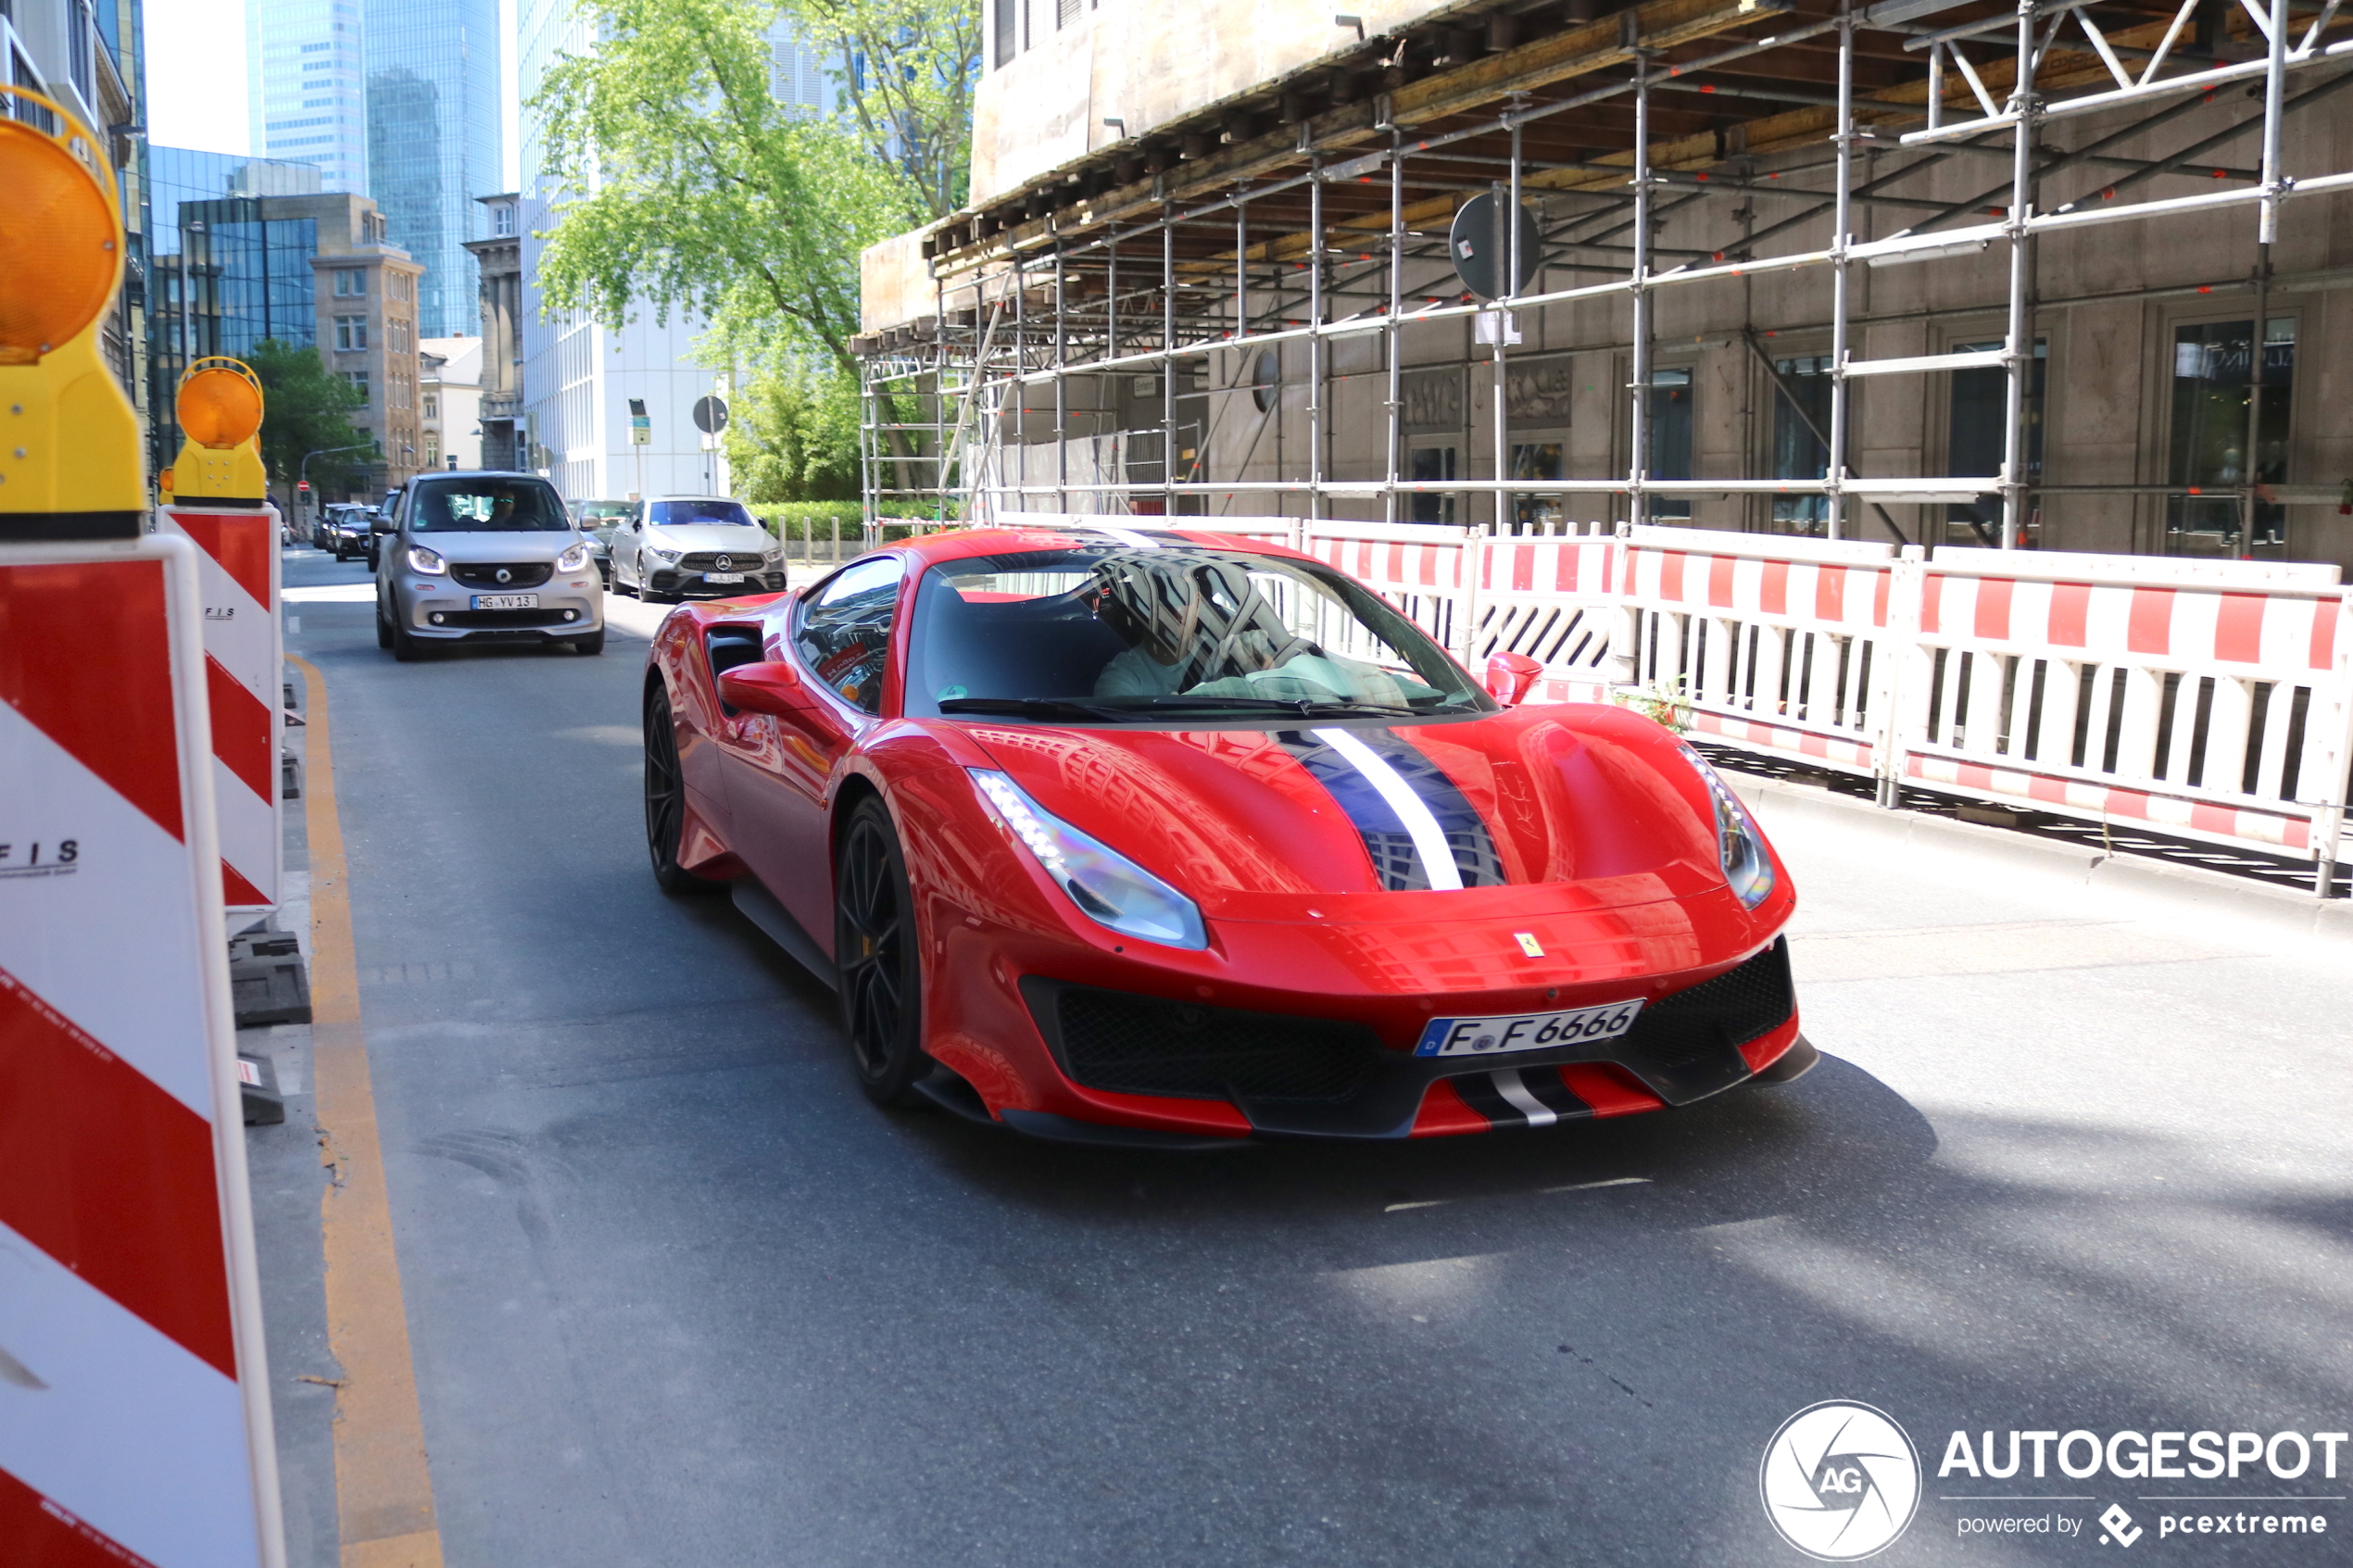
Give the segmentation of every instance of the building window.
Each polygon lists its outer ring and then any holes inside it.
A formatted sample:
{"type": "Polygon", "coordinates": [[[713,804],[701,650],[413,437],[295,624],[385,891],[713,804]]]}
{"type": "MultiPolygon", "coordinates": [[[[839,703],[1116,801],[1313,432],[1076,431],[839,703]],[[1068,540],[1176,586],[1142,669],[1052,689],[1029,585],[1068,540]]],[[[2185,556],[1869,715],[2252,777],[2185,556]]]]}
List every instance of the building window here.
{"type": "MultiPolygon", "coordinates": [[[[2230,490],[2249,482],[2246,458],[2248,420],[2251,322],[2243,320],[2179,325],[2175,330],[2168,483],[2230,490]]],[[[2260,374],[2264,391],[2253,476],[2259,484],[2284,482],[2295,357],[2295,320],[2284,317],[2266,321],[2260,374]]],[[[2233,554],[2238,552],[2244,508],[2239,495],[2169,496],[2167,526],[2169,553],[2233,554]]],[[[2252,546],[2279,546],[2284,545],[2284,508],[2276,503],[2258,500],[2252,546]]]]}
{"type": "Polygon", "coordinates": [[[495,235],[502,237],[513,235],[515,212],[511,206],[502,205],[493,208],[493,231],[495,235]]]}
{"type": "Polygon", "coordinates": [[[333,295],[341,298],[365,297],[367,293],[367,276],[364,270],[344,269],[333,271],[333,295]]]}
{"type": "MultiPolygon", "coordinates": [[[[1408,480],[1418,483],[1450,482],[1456,479],[1456,449],[1453,445],[1418,446],[1409,452],[1408,480]]],[[[1451,524],[1455,521],[1455,497],[1449,494],[1418,491],[1409,493],[1409,521],[1451,524]]]]}
{"type": "Polygon", "coordinates": [[[994,65],[1000,68],[1009,63],[1018,49],[1018,41],[1020,0],[995,0],[994,8],[994,65]]]}
{"type": "Polygon", "coordinates": [[[339,315],[334,318],[335,347],[338,352],[363,351],[368,347],[367,317],[359,315],[339,315]]]}
{"type": "MultiPolygon", "coordinates": [[[[1515,481],[1558,481],[1564,474],[1563,443],[1558,440],[1514,445],[1512,448],[1511,478],[1515,481]]],[[[1558,492],[1514,495],[1514,519],[1517,523],[1549,526],[1564,520],[1564,498],[1558,492]]]]}
{"type": "Polygon", "coordinates": [[[424,418],[431,420],[439,419],[439,400],[436,393],[428,392],[424,395],[422,413],[424,418]]]}
{"type": "MultiPolygon", "coordinates": [[[[2000,473],[2006,442],[2007,373],[2001,367],[1978,367],[1952,372],[1946,473],[1962,477],[1991,477],[2000,473]]],[[[1985,495],[1973,502],[1946,506],[1945,543],[1997,546],[2004,508],[1999,495],[1985,495]]],[[[2037,339],[2024,405],[2026,480],[2031,483],[2041,481],[2043,458],[2043,408],[2047,363],[2047,341],[2037,339]]],[[[2001,350],[2002,341],[1954,345],[1954,353],[2001,350]]],[[[2022,543],[2032,543],[2032,521],[2022,543]]]]}
{"type": "MultiPolygon", "coordinates": [[[[1770,477],[1785,479],[1821,479],[1827,474],[1827,435],[1831,397],[1831,361],[1828,354],[1775,359],[1780,384],[1774,396],[1770,477]]],[[[1828,510],[1826,495],[1774,496],[1770,513],[1771,532],[1817,534],[1824,529],[1828,510]]]]}
{"type": "Polygon", "coordinates": [[[423,435],[423,446],[426,467],[437,467],[440,461],[439,433],[429,431],[423,435]]]}
{"type": "MultiPolygon", "coordinates": [[[[1692,371],[1688,368],[1653,369],[1646,424],[1649,447],[1645,464],[1646,477],[1658,480],[1691,480],[1693,431],[1692,371]]],[[[1689,495],[1656,495],[1649,498],[1649,516],[1655,520],[1688,520],[1693,515],[1689,495]]]]}
{"type": "Polygon", "coordinates": [[[370,376],[368,371],[361,370],[345,372],[345,377],[364,401],[371,398],[370,376]]]}

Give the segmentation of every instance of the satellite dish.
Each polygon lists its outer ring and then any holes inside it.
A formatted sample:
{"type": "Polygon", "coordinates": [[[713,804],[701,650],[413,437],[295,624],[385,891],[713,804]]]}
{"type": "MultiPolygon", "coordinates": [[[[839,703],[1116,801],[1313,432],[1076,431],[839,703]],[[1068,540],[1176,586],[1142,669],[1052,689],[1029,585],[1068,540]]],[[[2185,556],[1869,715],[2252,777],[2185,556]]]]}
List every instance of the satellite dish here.
{"type": "MultiPolygon", "coordinates": [[[[1499,203],[1492,192],[1475,195],[1459,208],[1448,235],[1449,257],[1465,289],[1484,299],[1501,298],[1506,291],[1499,286],[1509,267],[1510,231],[1498,222],[1499,203]]],[[[1535,278],[1541,263],[1542,243],[1536,218],[1524,204],[1517,210],[1519,232],[1519,278],[1514,295],[1525,289],[1535,278]]]]}
{"type": "Polygon", "coordinates": [[[724,400],[714,395],[705,395],[698,400],[693,408],[692,418],[696,427],[705,434],[717,435],[726,428],[729,417],[728,406],[724,400]]]}

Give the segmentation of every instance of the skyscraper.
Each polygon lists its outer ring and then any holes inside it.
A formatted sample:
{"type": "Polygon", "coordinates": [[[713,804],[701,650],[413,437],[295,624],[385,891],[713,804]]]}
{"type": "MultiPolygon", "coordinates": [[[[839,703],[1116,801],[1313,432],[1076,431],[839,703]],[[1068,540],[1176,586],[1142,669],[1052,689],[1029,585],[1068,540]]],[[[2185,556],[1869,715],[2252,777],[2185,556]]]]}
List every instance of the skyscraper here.
{"type": "Polygon", "coordinates": [[[249,148],[256,157],[308,163],[318,168],[326,191],[366,192],[367,120],[364,94],[364,23],[360,0],[247,0],[249,148]]]}
{"type": "Polygon", "coordinates": [[[475,264],[462,245],[483,232],[476,197],[501,191],[503,163],[497,0],[365,0],[369,191],[386,218],[389,236],[426,268],[419,307],[419,332],[430,338],[474,333],[479,329],[475,264]]]}
{"type": "Polygon", "coordinates": [[[478,233],[475,197],[499,190],[502,164],[497,0],[249,0],[247,10],[251,144],[257,155],[315,164],[326,189],[372,195],[386,219],[389,238],[425,267],[419,328],[433,336],[472,332],[477,319],[474,270],[462,244],[478,233]]]}

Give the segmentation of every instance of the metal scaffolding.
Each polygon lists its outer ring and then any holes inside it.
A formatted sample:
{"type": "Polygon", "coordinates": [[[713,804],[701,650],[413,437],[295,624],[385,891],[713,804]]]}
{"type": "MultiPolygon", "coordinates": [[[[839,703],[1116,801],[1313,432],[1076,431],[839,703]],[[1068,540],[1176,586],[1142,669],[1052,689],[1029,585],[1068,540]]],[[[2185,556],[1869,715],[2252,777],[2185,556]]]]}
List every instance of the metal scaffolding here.
{"type": "Polygon", "coordinates": [[[1515,497],[1602,495],[1624,521],[1647,521],[1663,497],[1815,496],[1827,537],[1854,536],[1865,513],[1907,544],[1886,505],[2000,501],[1999,545],[2017,546],[2043,494],[2182,494],[2185,485],[2044,485],[2028,470],[2038,307],[2038,241],[2078,229],[2249,208],[2259,259],[2249,274],[2080,299],[2246,290],[2253,295],[2246,458],[2235,495],[2254,537],[2267,302],[2278,289],[2343,286],[2343,276],[2273,277],[2271,250],[2289,201],[2353,190],[2353,171],[2283,168],[2282,122],[2352,81],[2353,39],[2337,39],[2339,0],[2190,0],[2154,15],[2120,0],[1649,0],[1551,39],[1551,81],[1514,75],[1512,49],[1317,114],[1303,108],[1276,132],[1227,117],[1225,139],[1190,137],[1185,159],[1132,144],[1101,173],[1076,169],[999,208],[957,216],[928,235],[935,307],[927,320],[864,339],[866,511],[913,505],[939,520],[1072,508],[1204,511],[1213,502],[1327,517],[1334,501],[1376,502],[1395,521],[1417,495],[1492,495],[1491,526],[1512,525],[1515,497]],[[1820,477],[1669,478],[1651,471],[1657,307],[1667,294],[1818,270],[1830,280],[1828,420],[1807,414],[1747,320],[1717,340],[1746,345],[1823,448],[1820,477]],[[1631,333],[1567,345],[1628,355],[1626,468],[1607,474],[1515,475],[1506,364],[1519,321],[1533,313],[1624,298],[1631,333]],[[1998,473],[1867,478],[1852,463],[1857,379],[2000,369],[2005,422],[1998,473]],[[2005,329],[1998,347],[1873,359],[1856,356],[1856,328],[1898,317],[1854,311],[1853,269],[1967,259],[2001,245],[2007,253],[2005,329]],[[1412,478],[1404,418],[1405,332],[1447,320],[1468,324],[1491,358],[1492,476],[1412,478]],[[1221,362],[1235,371],[1219,392],[1258,394],[1262,357],[1304,351],[1304,477],[1252,480],[1203,474],[1214,427],[1194,379],[1221,362]],[[1506,214],[1539,194],[1542,269],[1596,280],[1527,295],[1516,224],[1492,299],[1465,294],[1445,240],[1456,203],[1485,191],[1506,214]],[[2262,95],[2259,168],[2213,168],[2225,190],[2120,201],[2255,127],[2244,119],[2167,156],[2120,153],[2244,82],[2262,95]],[[1333,357],[1362,338],[1378,339],[1385,424],[1378,474],[1345,475],[1333,457],[1333,357]],[[1937,200],[1928,179],[1999,156],[2007,179],[1969,201],[1937,200]],[[2097,140],[2066,152],[2044,147],[2048,126],[2105,115],[2097,140]],[[1857,239],[1855,217],[1869,208],[1906,223],[1887,238],[1857,239]],[[1799,251],[1771,244],[1827,217],[1828,237],[1799,251]],[[1708,226],[1722,236],[1692,248],[1659,243],[1668,220],[1680,236],[1708,226]],[[1801,209],[1760,226],[1755,204],[1793,198],[1801,209]],[[1727,103],[1774,113],[1728,124],[1727,103]],[[1054,447],[1051,474],[1030,459],[1040,444],[1054,447]]]}

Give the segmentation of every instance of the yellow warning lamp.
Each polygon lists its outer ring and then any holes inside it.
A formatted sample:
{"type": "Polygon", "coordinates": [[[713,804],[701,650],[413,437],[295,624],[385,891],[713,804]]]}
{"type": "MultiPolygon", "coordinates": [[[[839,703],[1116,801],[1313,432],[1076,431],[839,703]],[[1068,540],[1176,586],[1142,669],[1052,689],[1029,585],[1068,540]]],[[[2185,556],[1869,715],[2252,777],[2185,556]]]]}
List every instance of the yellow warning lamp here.
{"type": "Polygon", "coordinates": [[[174,463],[160,478],[166,502],[227,507],[260,507],[266,498],[267,482],[257,438],[265,408],[262,388],[254,372],[244,363],[222,356],[196,359],[182,376],[175,407],[184,440],[174,463]]]}
{"type": "Polygon", "coordinates": [[[139,429],[132,405],[99,353],[99,324],[120,286],[123,267],[123,232],[114,179],[99,140],[62,106],[36,93],[0,83],[19,117],[0,119],[0,540],[134,537],[141,532],[146,493],[139,429]]]}

